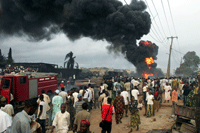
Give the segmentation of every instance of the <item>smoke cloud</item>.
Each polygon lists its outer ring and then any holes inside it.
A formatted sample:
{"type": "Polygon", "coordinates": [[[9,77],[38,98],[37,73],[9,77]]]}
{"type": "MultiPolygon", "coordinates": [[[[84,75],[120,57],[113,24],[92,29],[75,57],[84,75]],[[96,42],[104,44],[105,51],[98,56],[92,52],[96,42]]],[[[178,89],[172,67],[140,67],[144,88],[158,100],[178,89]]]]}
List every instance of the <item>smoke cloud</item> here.
{"type": "Polygon", "coordinates": [[[144,72],[144,71],[149,74],[151,73],[155,75],[156,77],[156,73],[154,73],[158,70],[156,70],[157,64],[155,62],[149,65],[148,66],[144,59],[152,57],[153,60],[157,60],[158,48],[159,48],[156,44],[149,41],[140,41],[139,44],[139,46],[135,47],[131,46],[129,47],[131,48],[127,49],[127,53],[126,53],[128,61],[129,61],[136,66],[139,78],[140,77],[141,77],[144,72]],[[150,70],[149,68],[150,66],[150,70]]]}
{"type": "Polygon", "coordinates": [[[2,0],[1,3],[2,7],[2,11],[0,19],[0,34],[6,36],[27,36],[29,41],[39,41],[44,39],[51,40],[54,35],[60,33],[65,33],[68,38],[73,41],[81,38],[82,37],[89,37],[95,40],[105,40],[111,44],[107,47],[109,51],[115,52],[115,53],[119,52],[126,53],[127,60],[134,64],[138,69],[138,64],[140,64],[138,59],[149,56],[144,47],[136,45],[136,40],[149,33],[151,26],[151,21],[149,13],[145,11],[147,7],[143,1],[134,0],[128,5],[123,5],[120,1],[116,0],[2,0]]]}

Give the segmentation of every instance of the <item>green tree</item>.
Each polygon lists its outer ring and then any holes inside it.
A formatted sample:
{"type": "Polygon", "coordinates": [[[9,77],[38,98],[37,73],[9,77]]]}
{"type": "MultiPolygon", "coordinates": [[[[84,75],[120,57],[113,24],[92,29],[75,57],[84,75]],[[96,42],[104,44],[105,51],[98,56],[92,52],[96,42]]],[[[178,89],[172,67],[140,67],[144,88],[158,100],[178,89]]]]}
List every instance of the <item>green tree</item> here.
{"type": "Polygon", "coordinates": [[[1,50],[0,48],[0,66],[4,66],[6,63],[6,58],[2,55],[1,50]]]}
{"type": "Polygon", "coordinates": [[[1,52],[1,48],[0,51],[0,63],[2,63],[6,60],[5,59],[1,52]]]}
{"type": "Polygon", "coordinates": [[[7,63],[12,64],[14,62],[12,58],[12,49],[10,47],[8,55],[7,63]]]}
{"type": "Polygon", "coordinates": [[[197,71],[200,63],[200,59],[196,54],[196,52],[192,51],[191,52],[187,52],[184,56],[183,58],[184,62],[180,65],[180,67],[176,69],[175,73],[178,74],[182,74],[186,76],[189,76],[196,71],[197,71]]]}

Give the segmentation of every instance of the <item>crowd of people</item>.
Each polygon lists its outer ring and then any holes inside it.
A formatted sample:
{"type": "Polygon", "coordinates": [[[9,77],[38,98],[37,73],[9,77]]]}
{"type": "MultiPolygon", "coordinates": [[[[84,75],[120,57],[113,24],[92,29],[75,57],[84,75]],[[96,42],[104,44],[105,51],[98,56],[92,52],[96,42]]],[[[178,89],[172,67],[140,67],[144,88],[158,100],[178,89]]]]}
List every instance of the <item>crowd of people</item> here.
{"type": "Polygon", "coordinates": [[[36,72],[39,70],[35,68],[28,68],[30,67],[25,68],[24,66],[19,66],[11,67],[11,65],[9,65],[5,68],[0,68],[0,75],[9,74],[16,74],[26,72],[36,72]]]}
{"type": "Polygon", "coordinates": [[[185,79],[174,78],[166,79],[168,78],[146,79],[138,79],[131,77],[129,78],[117,78],[113,80],[106,80],[98,86],[97,85],[93,86],[90,83],[86,86],[81,86],[78,88],[74,88],[66,92],[64,86],[60,84],[61,90],[57,89],[54,96],[51,101],[48,95],[46,95],[44,90],[41,91],[42,93],[37,100],[27,100],[23,111],[18,113],[14,117],[14,114],[8,106],[6,109],[6,98],[0,95],[0,120],[0,133],[38,133],[40,132],[45,133],[47,128],[52,132],[61,133],[66,133],[69,131],[76,133],[91,133],[90,129],[91,111],[95,109],[101,109],[102,120],[99,125],[102,129],[101,133],[111,133],[112,127],[113,115],[115,115],[115,120],[116,124],[121,124],[124,117],[130,117],[130,133],[134,129],[139,130],[139,126],[141,123],[139,111],[143,109],[145,110],[144,116],[149,117],[155,116],[161,107],[161,103],[168,103],[172,100],[172,112],[171,114],[173,117],[174,113],[175,105],[178,104],[179,100],[183,100],[184,105],[192,108],[196,107],[195,94],[200,94],[200,90],[196,79],[187,78],[185,79]]]}

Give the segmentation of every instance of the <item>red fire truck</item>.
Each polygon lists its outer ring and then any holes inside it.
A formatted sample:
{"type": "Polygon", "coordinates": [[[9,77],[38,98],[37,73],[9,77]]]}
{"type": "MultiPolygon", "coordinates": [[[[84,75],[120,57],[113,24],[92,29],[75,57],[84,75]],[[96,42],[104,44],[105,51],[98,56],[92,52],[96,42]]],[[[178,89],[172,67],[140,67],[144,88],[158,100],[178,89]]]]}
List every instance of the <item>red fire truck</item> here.
{"type": "Polygon", "coordinates": [[[50,94],[54,92],[58,87],[57,76],[57,74],[53,73],[23,73],[18,75],[16,74],[11,74],[0,76],[0,94],[7,98],[8,103],[10,103],[10,100],[13,95],[13,102],[16,104],[14,105],[18,105],[24,101],[30,99],[36,98],[41,94],[41,90],[45,90],[45,93],[49,93],[50,94]]]}

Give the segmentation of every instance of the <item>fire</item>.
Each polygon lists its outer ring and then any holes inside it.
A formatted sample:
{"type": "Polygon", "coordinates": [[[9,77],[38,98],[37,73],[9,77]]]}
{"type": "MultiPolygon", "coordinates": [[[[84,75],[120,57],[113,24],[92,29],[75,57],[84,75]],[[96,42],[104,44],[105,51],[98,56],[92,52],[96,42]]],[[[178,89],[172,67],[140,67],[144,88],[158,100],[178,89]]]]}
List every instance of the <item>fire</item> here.
{"type": "Polygon", "coordinates": [[[148,72],[148,70],[144,71],[143,72],[142,76],[146,79],[150,76],[153,76],[154,75],[152,69],[151,71],[152,67],[152,63],[153,65],[155,63],[152,55],[153,55],[154,50],[155,52],[156,45],[154,44],[150,41],[145,41],[141,40],[139,43],[139,45],[148,49],[150,53],[152,53],[150,57],[145,58],[145,60],[144,60],[149,70],[148,72]]]}
{"type": "MultiPolygon", "coordinates": [[[[150,65],[154,63],[154,59],[151,57],[149,58],[145,58],[145,61],[150,71],[151,67],[150,65]]],[[[148,79],[149,76],[153,76],[153,74],[152,73],[148,73],[144,71],[144,73],[142,74],[145,79],[148,79]]]]}
{"type": "Polygon", "coordinates": [[[150,69],[152,68],[148,65],[150,65],[154,63],[154,61],[152,57],[148,58],[145,58],[145,61],[147,65],[149,68],[150,69]]]}
{"type": "Polygon", "coordinates": [[[153,46],[151,45],[153,44],[149,41],[140,41],[140,44],[143,44],[149,47],[153,46]]]}
{"type": "Polygon", "coordinates": [[[153,74],[152,73],[148,74],[149,73],[145,72],[142,74],[145,79],[148,79],[149,76],[153,76],[153,74]]]}
{"type": "Polygon", "coordinates": [[[145,41],[144,44],[145,45],[150,47],[151,46],[151,42],[147,41],[145,41]]]}

